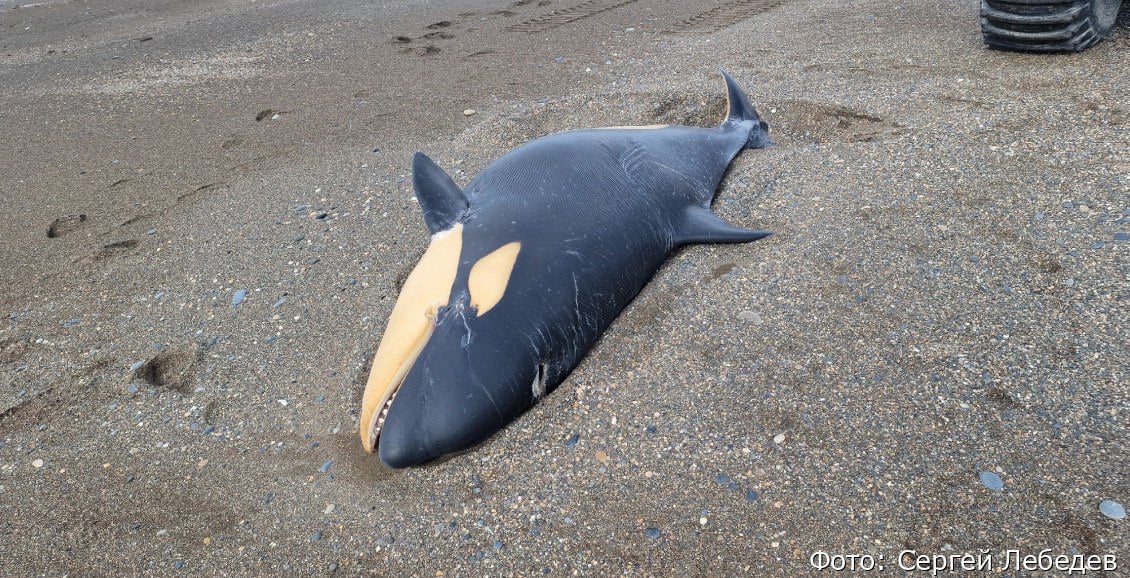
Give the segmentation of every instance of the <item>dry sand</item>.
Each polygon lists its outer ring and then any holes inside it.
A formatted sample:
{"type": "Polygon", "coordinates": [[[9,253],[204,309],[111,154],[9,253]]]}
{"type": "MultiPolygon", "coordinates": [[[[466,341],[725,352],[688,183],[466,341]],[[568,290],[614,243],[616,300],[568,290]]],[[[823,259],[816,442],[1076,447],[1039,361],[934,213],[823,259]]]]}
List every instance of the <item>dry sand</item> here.
{"type": "Polygon", "coordinates": [[[893,576],[903,549],[930,556],[990,552],[1000,568],[1006,553],[1116,556],[1126,572],[1127,523],[1103,515],[1100,501],[1130,502],[1127,420],[1130,398],[1130,145],[1127,17],[1105,43],[1082,55],[1038,56],[986,51],[980,44],[976,2],[575,0],[391,2],[0,0],[0,292],[0,575],[198,575],[805,575],[816,552],[871,555],[893,576]],[[669,122],[709,126],[722,118],[721,65],[738,78],[771,125],[779,146],[739,157],[714,206],[732,222],[779,233],[752,245],[692,247],[678,252],[561,387],[487,444],[438,464],[395,473],[361,451],[355,429],[361,381],[402,278],[428,240],[408,182],[410,154],[425,149],[464,184],[490,161],[530,138],[567,128],[669,122]]]}

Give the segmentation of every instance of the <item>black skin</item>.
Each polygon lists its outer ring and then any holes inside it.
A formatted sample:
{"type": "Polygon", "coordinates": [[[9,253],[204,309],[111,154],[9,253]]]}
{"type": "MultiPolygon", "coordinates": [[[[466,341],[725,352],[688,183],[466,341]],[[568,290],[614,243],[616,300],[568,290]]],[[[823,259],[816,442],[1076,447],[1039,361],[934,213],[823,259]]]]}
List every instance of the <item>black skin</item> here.
{"type": "MultiPolygon", "coordinates": [[[[607,129],[572,131],[537,139],[498,159],[468,185],[464,201],[449,187],[438,202],[434,193],[418,190],[429,226],[435,229],[463,223],[463,249],[449,304],[438,312],[434,331],[397,393],[377,442],[381,461],[394,468],[411,466],[479,444],[511,422],[536,402],[533,384],[541,377],[546,393],[557,387],[678,246],[696,242],[746,242],[765,236],[769,232],[740,230],[725,223],[709,212],[709,204],[730,162],[741,150],[768,145],[767,128],[742,96],[728,119],[719,128],[607,129]],[[470,269],[481,258],[514,240],[522,244],[502,300],[480,317],[472,306],[467,282],[470,269]]],[[[417,188],[430,188],[445,178],[427,158],[418,154],[415,167],[417,188]]]]}

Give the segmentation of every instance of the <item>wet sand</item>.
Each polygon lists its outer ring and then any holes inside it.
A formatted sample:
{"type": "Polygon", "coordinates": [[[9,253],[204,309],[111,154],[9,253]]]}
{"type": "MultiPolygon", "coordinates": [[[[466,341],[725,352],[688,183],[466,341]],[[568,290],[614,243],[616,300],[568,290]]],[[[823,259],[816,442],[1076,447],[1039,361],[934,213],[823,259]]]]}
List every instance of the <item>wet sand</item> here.
{"type": "Polygon", "coordinates": [[[974,1],[901,5],[882,2],[604,0],[396,2],[20,2],[0,1],[0,190],[6,210],[0,237],[0,512],[0,575],[567,575],[806,575],[815,552],[871,555],[897,575],[899,554],[1024,554],[1126,556],[1125,522],[1099,512],[1103,499],[1128,504],[1130,149],[1127,16],[1107,41],[1082,55],[1021,55],[984,50],[974,1]],[[500,434],[472,451],[420,468],[392,472],[359,448],[356,413],[367,366],[402,279],[422,253],[428,236],[409,184],[410,154],[423,149],[464,184],[492,160],[531,138],[569,128],[664,123],[712,126],[725,114],[719,65],[735,76],[770,125],[778,146],[739,156],[718,194],[714,209],[736,224],[778,233],[751,245],[690,247],[677,253],[560,388],[500,434]]]}

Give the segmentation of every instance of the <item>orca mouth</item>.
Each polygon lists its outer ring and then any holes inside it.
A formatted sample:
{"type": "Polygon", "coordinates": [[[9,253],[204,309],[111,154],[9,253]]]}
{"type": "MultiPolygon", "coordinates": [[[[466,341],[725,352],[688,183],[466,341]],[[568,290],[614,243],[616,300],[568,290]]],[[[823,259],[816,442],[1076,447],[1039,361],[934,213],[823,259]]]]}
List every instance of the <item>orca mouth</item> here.
{"type": "Polygon", "coordinates": [[[377,416],[376,423],[370,427],[370,443],[374,448],[378,446],[380,434],[387,417],[388,413],[391,408],[397,392],[399,391],[399,384],[392,391],[388,399],[384,404],[377,416]]]}
{"type": "Polygon", "coordinates": [[[381,358],[390,356],[382,356],[379,349],[366,389],[362,405],[363,446],[370,454],[376,450],[380,434],[397,394],[421,352],[429,340],[435,327],[434,312],[427,316],[427,323],[417,335],[407,343],[407,347],[400,347],[395,353],[399,359],[390,360],[381,358]],[[379,368],[377,362],[383,362],[379,368]]]}

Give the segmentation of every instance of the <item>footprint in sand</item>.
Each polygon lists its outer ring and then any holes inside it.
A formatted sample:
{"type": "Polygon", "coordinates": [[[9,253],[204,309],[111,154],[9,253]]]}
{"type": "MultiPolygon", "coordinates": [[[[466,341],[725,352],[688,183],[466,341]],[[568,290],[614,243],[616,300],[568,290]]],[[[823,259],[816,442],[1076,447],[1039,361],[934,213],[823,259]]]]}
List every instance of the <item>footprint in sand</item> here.
{"type": "Polygon", "coordinates": [[[144,381],[155,387],[169,389],[184,394],[189,394],[193,392],[201,354],[201,348],[199,344],[187,343],[162,352],[151,358],[135,370],[134,377],[144,381]]]}
{"type": "Polygon", "coordinates": [[[130,253],[139,246],[139,241],[130,239],[107,244],[94,253],[94,258],[97,262],[130,253]]]}
{"type": "Polygon", "coordinates": [[[442,51],[440,48],[434,45],[429,45],[421,47],[414,47],[405,49],[400,52],[403,54],[412,54],[418,56],[428,56],[436,54],[442,51]]]}
{"type": "Polygon", "coordinates": [[[83,226],[87,219],[86,214],[79,214],[77,215],[69,215],[55,219],[48,228],[47,233],[47,238],[57,238],[73,232],[83,226]]]}

